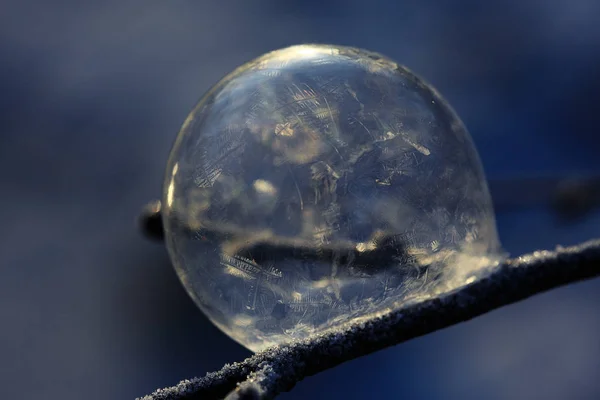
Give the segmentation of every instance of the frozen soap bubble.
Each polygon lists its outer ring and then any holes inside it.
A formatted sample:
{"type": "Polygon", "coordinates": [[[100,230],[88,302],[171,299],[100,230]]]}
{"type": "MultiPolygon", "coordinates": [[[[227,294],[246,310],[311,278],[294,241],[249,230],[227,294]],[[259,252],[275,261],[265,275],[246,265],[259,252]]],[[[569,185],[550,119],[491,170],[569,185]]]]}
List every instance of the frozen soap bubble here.
{"type": "Polygon", "coordinates": [[[168,248],[176,270],[187,291],[211,320],[232,338],[252,350],[303,338],[337,325],[456,288],[473,280],[501,257],[491,201],[478,155],[462,122],[436,90],[402,66],[379,54],[341,46],[301,45],[268,53],[231,72],[207,93],[187,118],[176,140],[169,159],[163,197],[164,222],[168,248]]]}

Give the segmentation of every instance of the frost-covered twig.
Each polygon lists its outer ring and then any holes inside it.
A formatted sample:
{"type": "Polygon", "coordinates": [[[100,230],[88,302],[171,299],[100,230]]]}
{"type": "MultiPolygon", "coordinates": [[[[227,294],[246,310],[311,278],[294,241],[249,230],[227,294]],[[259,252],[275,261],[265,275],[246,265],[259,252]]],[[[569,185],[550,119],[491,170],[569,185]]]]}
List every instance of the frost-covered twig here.
{"type": "Polygon", "coordinates": [[[208,374],[204,377],[183,381],[174,387],[158,390],[143,400],[210,399],[216,398],[239,399],[269,399],[284,391],[288,391],[303,378],[336,366],[344,362],[464,321],[553,288],[600,275],[600,240],[594,240],[576,246],[565,248],[560,247],[553,251],[540,251],[505,261],[488,276],[461,288],[436,298],[430,299],[331,331],[306,340],[265,350],[241,362],[226,366],[220,371],[208,374]]]}

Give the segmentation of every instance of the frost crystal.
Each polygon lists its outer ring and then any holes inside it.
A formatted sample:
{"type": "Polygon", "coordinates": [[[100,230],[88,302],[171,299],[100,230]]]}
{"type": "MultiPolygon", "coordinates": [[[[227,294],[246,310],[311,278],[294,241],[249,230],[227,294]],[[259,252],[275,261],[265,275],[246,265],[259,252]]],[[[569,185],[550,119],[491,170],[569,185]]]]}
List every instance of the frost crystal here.
{"type": "Polygon", "coordinates": [[[462,122],[433,88],[402,66],[376,53],[338,46],[304,45],[271,52],[233,71],[208,92],[188,117],[175,143],[168,164],[163,201],[167,243],[176,270],[188,292],[212,321],[234,339],[254,351],[294,339],[303,338],[340,324],[464,285],[501,258],[490,197],[477,153],[462,122]]]}

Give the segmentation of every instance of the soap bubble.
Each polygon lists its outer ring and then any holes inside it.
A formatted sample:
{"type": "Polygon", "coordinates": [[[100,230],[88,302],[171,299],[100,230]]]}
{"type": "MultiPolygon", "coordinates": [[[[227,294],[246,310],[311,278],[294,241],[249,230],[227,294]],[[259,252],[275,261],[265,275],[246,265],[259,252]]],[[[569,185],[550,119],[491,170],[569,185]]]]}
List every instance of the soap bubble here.
{"type": "Polygon", "coordinates": [[[491,201],[480,161],[467,130],[452,109],[431,86],[402,66],[379,54],[341,46],[301,45],[268,53],[233,71],[207,93],[187,118],[176,140],[168,162],[163,201],[167,245],[176,270],[185,287],[198,305],[219,328],[254,352],[268,346],[306,337],[357,318],[365,317],[448,291],[473,281],[501,258],[491,201]]]}

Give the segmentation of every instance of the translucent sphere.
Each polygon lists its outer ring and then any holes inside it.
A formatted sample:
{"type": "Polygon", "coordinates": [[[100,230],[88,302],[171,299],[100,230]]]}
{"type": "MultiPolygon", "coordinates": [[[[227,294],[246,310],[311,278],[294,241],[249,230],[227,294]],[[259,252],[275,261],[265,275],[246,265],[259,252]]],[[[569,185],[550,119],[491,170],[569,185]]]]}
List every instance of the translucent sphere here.
{"type": "Polygon", "coordinates": [[[168,249],[176,270],[187,291],[211,320],[236,341],[255,351],[298,338],[303,338],[354,319],[386,310],[469,283],[501,257],[490,197],[478,155],[463,124],[447,103],[431,86],[396,62],[372,52],[340,46],[302,45],[271,52],[247,63],[226,76],[205,95],[186,120],[176,140],[169,159],[164,189],[163,214],[168,249]]]}

